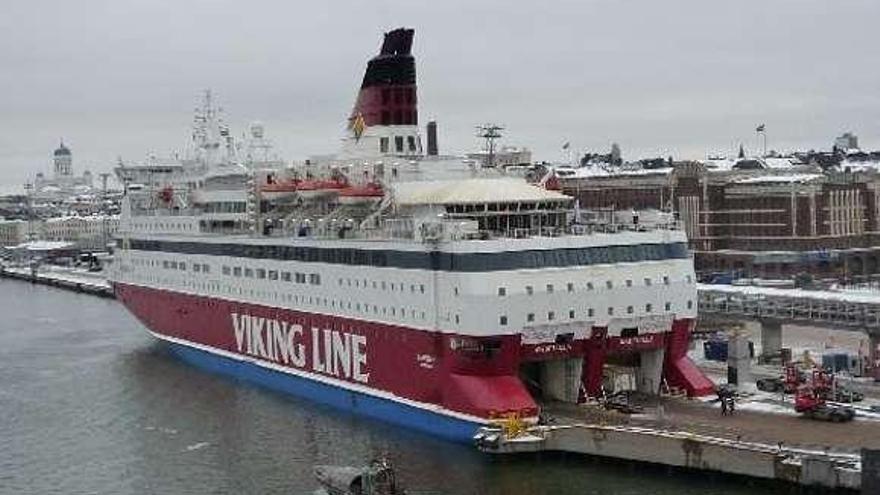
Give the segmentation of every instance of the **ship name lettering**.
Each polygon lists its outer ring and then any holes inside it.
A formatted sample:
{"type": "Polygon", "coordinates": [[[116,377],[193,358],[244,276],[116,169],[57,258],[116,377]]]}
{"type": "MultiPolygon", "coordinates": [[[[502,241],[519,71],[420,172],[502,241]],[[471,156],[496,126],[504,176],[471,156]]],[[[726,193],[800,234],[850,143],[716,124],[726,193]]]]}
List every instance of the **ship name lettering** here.
{"type": "Polygon", "coordinates": [[[235,341],[238,352],[298,368],[308,367],[307,358],[311,358],[311,369],[316,372],[364,383],[368,382],[370,373],[366,371],[367,365],[367,340],[363,335],[313,327],[309,329],[310,336],[304,335],[306,331],[303,326],[286,321],[244,314],[231,313],[235,341]],[[307,345],[311,345],[310,354],[307,345]]]}

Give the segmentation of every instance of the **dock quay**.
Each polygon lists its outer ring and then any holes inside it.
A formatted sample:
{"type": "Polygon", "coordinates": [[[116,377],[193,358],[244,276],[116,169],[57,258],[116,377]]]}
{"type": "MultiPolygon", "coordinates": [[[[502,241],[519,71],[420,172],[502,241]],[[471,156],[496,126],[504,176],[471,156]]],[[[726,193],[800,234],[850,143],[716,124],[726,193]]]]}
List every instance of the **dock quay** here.
{"type": "Polygon", "coordinates": [[[26,267],[16,267],[0,266],[0,277],[16,279],[38,284],[47,285],[106,298],[115,298],[113,289],[104,276],[73,270],[38,270],[34,271],[26,267]]]}
{"type": "Polygon", "coordinates": [[[481,429],[474,438],[476,446],[483,452],[500,455],[549,451],[572,453],[666,466],[772,480],[812,488],[867,494],[880,493],[880,450],[862,449],[860,454],[814,450],[734,440],[685,432],[622,425],[576,424],[531,426],[519,430],[505,424],[481,429]]]}

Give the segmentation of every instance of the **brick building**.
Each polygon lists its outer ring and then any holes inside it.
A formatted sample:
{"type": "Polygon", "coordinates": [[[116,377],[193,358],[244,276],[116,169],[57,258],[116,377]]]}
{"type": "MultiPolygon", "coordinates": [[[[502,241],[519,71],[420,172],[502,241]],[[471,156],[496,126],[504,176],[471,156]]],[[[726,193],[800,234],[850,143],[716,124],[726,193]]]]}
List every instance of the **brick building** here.
{"type": "Polygon", "coordinates": [[[565,193],[578,197],[581,208],[628,210],[656,209],[674,212],[687,232],[698,272],[704,273],[736,271],[742,277],[789,278],[800,273],[808,273],[821,277],[856,278],[880,273],[880,175],[871,167],[860,167],[858,173],[846,168],[824,172],[819,167],[778,159],[749,159],[735,162],[682,162],[666,168],[626,170],[578,170],[560,179],[565,193]]]}

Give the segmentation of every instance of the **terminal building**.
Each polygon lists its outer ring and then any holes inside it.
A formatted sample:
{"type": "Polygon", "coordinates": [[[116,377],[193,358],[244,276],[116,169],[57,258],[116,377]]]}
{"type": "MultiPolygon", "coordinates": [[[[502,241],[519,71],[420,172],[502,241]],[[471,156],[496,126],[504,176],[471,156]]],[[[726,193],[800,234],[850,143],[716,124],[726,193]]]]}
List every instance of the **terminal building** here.
{"type": "Polygon", "coordinates": [[[843,161],[841,166],[825,170],[818,165],[791,158],[754,158],[678,162],[659,168],[638,169],[585,167],[564,172],[560,177],[564,192],[578,198],[580,208],[632,211],[632,222],[652,211],[670,212],[682,223],[695,256],[696,270],[705,277],[719,273],[728,273],[737,277],[790,278],[803,274],[821,278],[859,278],[880,273],[880,176],[874,163],[843,161]]]}

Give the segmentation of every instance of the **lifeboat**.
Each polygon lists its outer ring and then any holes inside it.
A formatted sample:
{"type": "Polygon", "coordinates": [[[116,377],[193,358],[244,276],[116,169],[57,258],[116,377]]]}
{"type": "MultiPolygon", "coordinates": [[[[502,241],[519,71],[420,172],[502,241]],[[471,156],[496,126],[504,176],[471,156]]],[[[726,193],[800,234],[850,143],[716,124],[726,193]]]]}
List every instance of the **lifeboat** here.
{"type": "Polygon", "coordinates": [[[296,179],[282,180],[266,184],[261,187],[261,193],[264,199],[269,200],[276,200],[297,195],[305,199],[310,199],[321,196],[337,193],[349,186],[345,179],[340,178],[338,179],[296,179]]]}
{"type": "Polygon", "coordinates": [[[374,182],[369,182],[364,184],[349,186],[339,191],[338,200],[339,204],[360,204],[380,201],[384,196],[384,190],[381,184],[374,182]]]}

